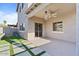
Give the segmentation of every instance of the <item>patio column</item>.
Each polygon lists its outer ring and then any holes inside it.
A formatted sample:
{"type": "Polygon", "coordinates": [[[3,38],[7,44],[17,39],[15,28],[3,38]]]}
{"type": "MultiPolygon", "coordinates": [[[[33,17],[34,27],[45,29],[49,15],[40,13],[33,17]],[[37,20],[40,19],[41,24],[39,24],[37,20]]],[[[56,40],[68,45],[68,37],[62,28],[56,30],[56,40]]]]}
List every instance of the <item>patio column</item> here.
{"type": "Polygon", "coordinates": [[[76,7],[76,55],[79,56],[79,4],[77,2],[76,7]]]}

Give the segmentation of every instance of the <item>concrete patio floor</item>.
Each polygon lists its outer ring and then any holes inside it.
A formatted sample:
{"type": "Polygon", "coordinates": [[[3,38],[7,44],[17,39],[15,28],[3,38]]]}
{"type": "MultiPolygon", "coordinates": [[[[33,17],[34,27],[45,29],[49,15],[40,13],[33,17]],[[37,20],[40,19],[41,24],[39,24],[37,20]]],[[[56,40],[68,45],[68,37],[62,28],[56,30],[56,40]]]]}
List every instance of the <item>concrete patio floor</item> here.
{"type": "Polygon", "coordinates": [[[62,40],[56,39],[44,38],[40,38],[32,42],[33,43],[37,45],[40,47],[38,48],[45,50],[49,55],[54,56],[75,56],[76,54],[76,49],[75,45],[77,45],[75,43],[62,40]],[[45,43],[43,42],[45,42],[45,41],[49,43],[45,43]],[[44,43],[44,44],[43,45],[40,43],[43,43],[44,43]],[[35,41],[36,41],[36,42],[35,43],[35,41]],[[40,45],[38,45],[38,44],[39,44],[40,45]]]}
{"type": "Polygon", "coordinates": [[[35,46],[39,46],[39,48],[44,50],[51,56],[75,56],[76,54],[76,49],[75,45],[77,45],[75,43],[62,40],[57,39],[43,38],[37,38],[37,40],[33,40],[31,41],[35,46]]]}

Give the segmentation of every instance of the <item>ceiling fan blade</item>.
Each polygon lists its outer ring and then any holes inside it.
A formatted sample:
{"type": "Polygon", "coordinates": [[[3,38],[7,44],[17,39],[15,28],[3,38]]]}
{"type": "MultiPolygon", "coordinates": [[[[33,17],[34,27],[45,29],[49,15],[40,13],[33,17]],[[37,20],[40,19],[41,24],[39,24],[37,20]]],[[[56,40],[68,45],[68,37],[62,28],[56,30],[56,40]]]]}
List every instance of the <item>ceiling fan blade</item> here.
{"type": "Polygon", "coordinates": [[[57,9],[53,11],[51,10],[49,10],[51,14],[58,12],[58,9],[57,9]]]}

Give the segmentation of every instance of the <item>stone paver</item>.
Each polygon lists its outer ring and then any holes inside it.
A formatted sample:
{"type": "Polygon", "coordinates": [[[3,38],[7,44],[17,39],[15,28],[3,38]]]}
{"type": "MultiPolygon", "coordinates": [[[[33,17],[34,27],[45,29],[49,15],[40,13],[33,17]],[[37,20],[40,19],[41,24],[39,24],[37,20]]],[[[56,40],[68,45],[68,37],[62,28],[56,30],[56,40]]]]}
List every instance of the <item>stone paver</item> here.
{"type": "MultiPolygon", "coordinates": [[[[39,48],[35,48],[30,50],[36,55],[44,51],[45,50],[43,50],[39,48]]],[[[50,55],[45,52],[45,53],[41,55],[50,55]]]]}
{"type": "Polygon", "coordinates": [[[0,56],[10,56],[9,50],[1,52],[0,51],[0,56]]]}
{"type": "Polygon", "coordinates": [[[25,49],[22,45],[20,46],[13,45],[13,48],[15,49],[19,48],[22,49],[26,50],[25,49]]]}
{"type": "Polygon", "coordinates": [[[34,44],[28,41],[24,40],[21,42],[29,48],[36,47],[35,45],[32,45],[34,44]]]}
{"type": "Polygon", "coordinates": [[[9,48],[8,44],[7,46],[2,46],[0,47],[0,51],[4,51],[9,49],[9,48]]]}
{"type": "Polygon", "coordinates": [[[26,45],[28,45],[32,44],[30,41],[24,40],[21,42],[26,45]]]}
{"type": "Polygon", "coordinates": [[[40,56],[50,56],[50,54],[46,53],[45,53],[40,56]]]}
{"type": "Polygon", "coordinates": [[[43,38],[35,38],[35,40],[32,40],[29,42],[33,43],[28,46],[35,47],[36,47],[44,45],[50,43],[51,41],[47,39],[43,38]]]}
{"type": "Polygon", "coordinates": [[[5,47],[9,45],[10,44],[1,44],[0,47],[5,47]]]}
{"type": "Polygon", "coordinates": [[[21,52],[25,50],[25,49],[19,47],[15,47],[17,48],[14,48],[14,52],[15,54],[21,52]]]}
{"type": "Polygon", "coordinates": [[[13,44],[13,46],[18,46],[16,47],[22,46],[22,44],[16,43],[17,44],[13,44]]]}
{"type": "Polygon", "coordinates": [[[32,56],[27,52],[29,51],[24,51],[26,52],[23,52],[19,54],[15,55],[18,56],[32,56]]]}
{"type": "MultiPolygon", "coordinates": [[[[21,45],[23,44],[20,43],[16,43],[14,42],[12,46],[13,46],[14,54],[17,56],[31,56],[31,54],[27,51],[25,47],[21,45]]],[[[39,48],[34,48],[32,47],[38,47],[36,45],[28,41],[23,41],[24,46],[25,45],[29,48],[33,48],[33,49],[30,50],[36,55],[42,52],[43,51],[45,51],[39,48]]],[[[0,56],[10,56],[10,52],[9,48],[10,50],[9,44],[2,44],[4,45],[0,45],[0,56]]],[[[49,54],[45,53],[42,55],[46,56],[45,55],[47,56],[49,54]]]]}

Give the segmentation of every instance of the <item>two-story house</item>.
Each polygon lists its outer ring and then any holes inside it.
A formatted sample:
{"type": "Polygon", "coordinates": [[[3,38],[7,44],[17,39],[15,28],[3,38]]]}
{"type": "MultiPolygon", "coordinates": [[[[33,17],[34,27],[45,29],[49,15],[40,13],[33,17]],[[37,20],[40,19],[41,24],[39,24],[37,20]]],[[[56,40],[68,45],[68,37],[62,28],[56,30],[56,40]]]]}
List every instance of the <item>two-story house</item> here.
{"type": "Polygon", "coordinates": [[[25,39],[30,41],[35,40],[36,42],[36,40],[40,41],[40,39],[46,38],[48,40],[52,41],[52,43],[44,46],[44,44],[41,48],[45,49],[50,55],[75,55],[77,54],[78,56],[78,47],[75,47],[79,45],[75,43],[79,43],[75,41],[79,40],[78,39],[77,34],[78,36],[78,32],[76,35],[76,28],[78,28],[77,24],[76,23],[78,16],[77,14],[77,18],[76,15],[77,13],[78,15],[77,11],[78,13],[78,9],[76,8],[78,8],[77,4],[73,3],[34,3],[30,4],[26,3],[18,3],[17,5],[18,21],[18,30],[20,35],[25,39]]]}

